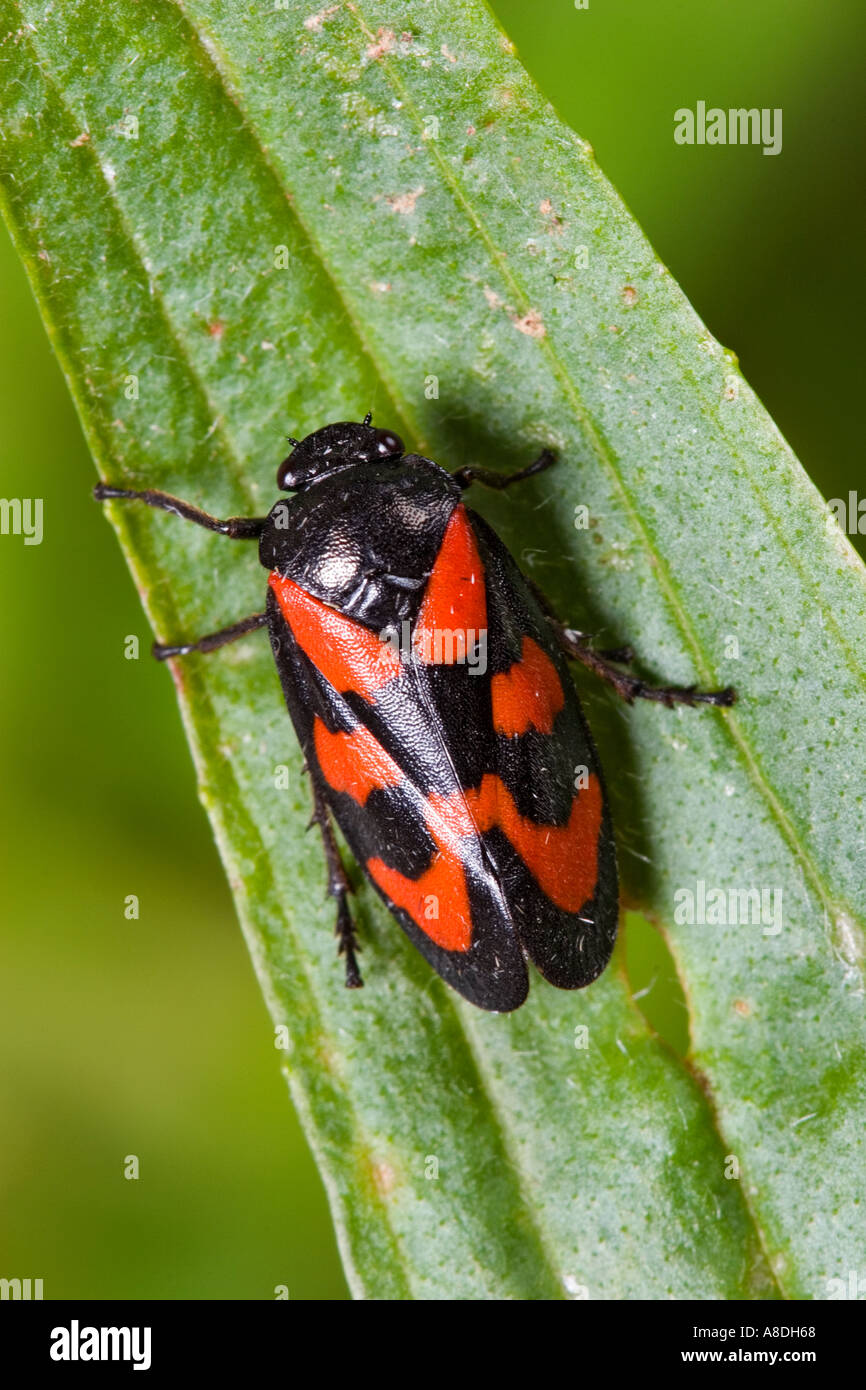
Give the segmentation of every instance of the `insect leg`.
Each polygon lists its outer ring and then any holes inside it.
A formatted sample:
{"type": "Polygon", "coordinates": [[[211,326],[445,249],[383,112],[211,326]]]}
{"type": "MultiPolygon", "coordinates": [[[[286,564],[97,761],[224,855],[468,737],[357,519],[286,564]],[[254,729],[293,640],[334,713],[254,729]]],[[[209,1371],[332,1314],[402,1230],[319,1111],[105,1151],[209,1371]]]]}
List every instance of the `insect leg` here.
{"type": "MultiPolygon", "coordinates": [[[[595,655],[602,658],[606,661],[619,664],[630,665],[635,659],[635,651],[629,644],[620,647],[604,649],[593,648],[595,655]]],[[[592,635],[576,629],[567,629],[571,643],[592,648],[592,635]]],[[[554,627],[562,627],[545,600],[543,604],[545,615],[554,627]]],[[[571,646],[567,650],[567,654],[571,655],[571,646]]],[[[536,589],[537,596],[542,597],[536,589]]]]}
{"type": "Polygon", "coordinates": [[[597,650],[597,655],[603,658],[607,661],[626,665],[630,665],[635,659],[635,654],[634,649],[630,646],[624,646],[619,648],[603,649],[597,650]]]}
{"type": "Polygon", "coordinates": [[[347,902],[347,896],[351,889],[339,852],[330,819],[327,805],[313,777],[312,781],[314,804],[314,812],[309,825],[318,824],[321,833],[328,872],[328,894],[337,900],[337,914],[335,933],[338,939],[338,954],[345,957],[345,984],[348,989],[361,988],[363,984],[355,955],[360,948],[347,902]]]}
{"type": "Polygon", "coordinates": [[[534,461],[524,468],[509,474],[505,474],[484,468],[468,466],[457,470],[452,476],[459,486],[465,489],[475,482],[494,489],[501,490],[543,471],[555,463],[557,457],[550,449],[544,449],[534,461]]]}
{"type": "Polygon", "coordinates": [[[567,657],[579,661],[612,686],[622,698],[631,703],[637,698],[661,702],[671,708],[676,702],[691,705],[702,703],[727,707],[735,703],[737,693],[730,686],[717,691],[700,691],[696,687],[650,686],[632,674],[620,671],[612,663],[629,665],[636,656],[631,646],[607,649],[596,649],[591,644],[591,635],[568,627],[559,620],[547,596],[532,580],[526,577],[530,587],[553,630],[559,645],[567,657]]]}
{"type": "Polygon", "coordinates": [[[152,646],[152,654],[155,659],[162,661],[179,656],[184,656],[195,651],[209,653],[267,625],[267,613],[256,613],[234,624],[207,635],[195,642],[167,645],[154,642],[152,646]]]}
{"type": "Polygon", "coordinates": [[[705,704],[720,706],[732,706],[737,698],[733,687],[712,691],[703,691],[694,686],[650,686],[635,675],[617,669],[613,662],[626,662],[634,658],[630,648],[598,651],[591,646],[586,635],[568,628],[557,620],[550,618],[551,623],[560,646],[567,656],[580,662],[613,687],[622,698],[631,703],[637,698],[660,702],[671,708],[676,702],[688,705],[705,704]]]}
{"type": "MultiPolygon", "coordinates": [[[[532,579],[524,575],[526,581],[539,604],[544,615],[555,629],[562,629],[564,625],[560,621],[550,601],[546,595],[532,579]]],[[[635,658],[635,651],[629,644],[617,648],[596,649],[596,654],[608,661],[623,664],[631,664],[635,658]]],[[[575,629],[568,629],[572,642],[590,646],[592,642],[592,635],[575,629]]]]}
{"type": "Polygon", "coordinates": [[[169,494],[156,490],[137,491],[115,487],[102,481],[94,487],[93,494],[97,501],[118,500],[139,500],[152,507],[173,513],[206,529],[236,539],[259,539],[267,518],[232,517],[221,520],[188,503],[169,494]]]}

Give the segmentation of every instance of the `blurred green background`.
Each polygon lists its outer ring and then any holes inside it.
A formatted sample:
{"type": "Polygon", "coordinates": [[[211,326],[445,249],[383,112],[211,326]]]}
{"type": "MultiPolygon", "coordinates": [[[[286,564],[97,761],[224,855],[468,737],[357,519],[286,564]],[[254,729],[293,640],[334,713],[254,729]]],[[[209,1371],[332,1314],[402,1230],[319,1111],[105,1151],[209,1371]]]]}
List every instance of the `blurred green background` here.
{"type": "MultiPolygon", "coordinates": [[[[286,1094],[270,1029],[194,783],[168,673],[147,659],[150,637],[113,535],[89,497],[94,468],[12,247],[0,234],[0,425],[3,496],[44,496],[47,531],[40,547],[0,537],[3,659],[0,825],[4,850],[0,1006],[0,1276],[43,1277],[46,1297],[268,1298],[284,1283],[293,1298],[338,1299],[346,1296],[323,1190],[286,1094]],[[132,892],[141,898],[140,920],[125,921],[122,902],[132,892]],[[125,1181],[122,1162],[129,1153],[140,1157],[140,1181],[125,1181]],[[123,660],[126,635],[139,635],[142,660],[123,660]]],[[[860,264],[864,221],[863,138],[866,122],[861,1],[730,0],[723,6],[691,0],[591,0],[584,11],[569,0],[498,0],[493,6],[546,95],[584,137],[712,331],[738,353],[745,372],[825,495],[839,497],[858,484],[862,449],[855,404],[862,374],[860,264]],[[673,143],[673,112],[702,98],[709,105],[784,108],[784,148],[774,159],[751,147],[679,147],[673,143]]],[[[685,1015],[662,943],[639,919],[630,919],[628,958],[631,979],[651,1020],[679,1051],[686,1045],[685,1015]]],[[[275,460],[249,461],[270,476],[275,460]]]]}

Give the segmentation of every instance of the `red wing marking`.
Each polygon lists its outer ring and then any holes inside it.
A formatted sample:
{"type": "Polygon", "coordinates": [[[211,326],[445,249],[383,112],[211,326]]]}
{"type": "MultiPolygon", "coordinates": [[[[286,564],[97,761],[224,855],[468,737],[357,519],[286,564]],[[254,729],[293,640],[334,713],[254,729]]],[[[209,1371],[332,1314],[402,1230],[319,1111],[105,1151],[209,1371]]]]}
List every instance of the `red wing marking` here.
{"type": "Polygon", "coordinates": [[[368,860],[367,868],[374,881],[436,944],[453,951],[468,951],[472,937],[471,913],[461,850],[461,840],[499,827],[534,876],[542,892],[560,909],[576,914],[593,895],[597,880],[597,852],[603,809],[600,779],[591,774],[586,788],[573,800],[569,822],[562,827],[543,825],[521,816],[507,787],[497,775],[485,773],[479,788],[442,797],[431,796],[425,810],[425,821],[437,848],[430,866],[418,879],[411,879],[388,867],[379,859],[368,860]]]}
{"type": "Polygon", "coordinates": [[[337,792],[347,793],[361,805],[365,804],[372,790],[398,785],[404,779],[401,769],[367,728],[360,724],[349,733],[343,732],[331,733],[323,721],[316,715],[313,730],[315,750],[321,770],[330,787],[337,792]]]}
{"type": "Polygon", "coordinates": [[[464,796],[459,792],[446,796],[433,794],[425,804],[426,825],[437,847],[429,868],[417,879],[411,879],[390,868],[378,859],[368,860],[367,867],[372,877],[394,903],[404,909],[435,944],[452,951],[468,951],[472,937],[471,912],[461,851],[461,839],[478,833],[464,796]]]}
{"type": "Polygon", "coordinates": [[[458,855],[438,849],[429,867],[417,880],[410,879],[390,868],[378,859],[367,860],[367,868],[373,880],[392,901],[407,912],[422,931],[436,944],[450,951],[467,951],[471,943],[472,932],[470,907],[463,865],[458,855]]]}
{"type": "Polygon", "coordinates": [[[520,815],[513,798],[500,777],[485,773],[480,788],[466,794],[470,810],[481,833],[496,826],[501,829],[534,876],[544,894],[557,906],[568,913],[577,913],[593,895],[597,880],[597,852],[603,812],[601,785],[597,776],[590,774],[587,785],[573,800],[569,823],[560,827],[540,824],[520,815]]]}
{"type": "Polygon", "coordinates": [[[521,658],[506,672],[494,675],[491,680],[492,710],[494,727],[497,732],[510,737],[521,735],[532,727],[544,734],[552,733],[556,716],[564,707],[564,694],[556,668],[545,652],[531,638],[523,636],[521,658]]]}
{"type": "Polygon", "coordinates": [[[401,673],[400,653],[372,632],[311,595],[293,581],[271,571],[269,583],[284,617],[300,647],[334,689],[342,693],[351,691],[374,703],[375,692],[401,673]]]}
{"type": "Polygon", "coordinates": [[[420,660],[428,664],[452,664],[464,662],[487,625],[486,587],[483,567],[469,518],[464,507],[459,504],[454,510],[445,531],[437,559],[429,578],[413,634],[413,647],[420,660]]]}

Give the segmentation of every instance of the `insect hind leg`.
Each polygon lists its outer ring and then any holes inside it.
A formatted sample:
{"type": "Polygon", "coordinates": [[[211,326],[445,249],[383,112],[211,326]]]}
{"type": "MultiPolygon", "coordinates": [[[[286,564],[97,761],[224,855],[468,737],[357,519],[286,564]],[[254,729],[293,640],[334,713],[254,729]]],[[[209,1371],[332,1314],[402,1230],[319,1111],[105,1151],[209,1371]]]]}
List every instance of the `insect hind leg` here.
{"type": "Polygon", "coordinates": [[[347,989],[363,988],[363,982],[355,955],[361,949],[348,905],[347,898],[351,888],[340,856],[327,805],[314,779],[312,779],[314,810],[309,826],[318,825],[321,833],[328,872],[328,894],[337,901],[335,933],[338,939],[338,955],[344,956],[345,970],[345,985],[347,989]]]}
{"type": "Polygon", "coordinates": [[[600,651],[592,647],[587,639],[587,635],[568,628],[557,620],[550,619],[559,644],[566,656],[580,662],[612,687],[621,698],[630,703],[639,698],[664,704],[669,708],[676,704],[694,705],[705,704],[722,707],[730,707],[736,702],[736,691],[731,687],[709,691],[699,689],[695,686],[652,686],[631,673],[617,669],[616,663],[624,664],[632,661],[635,653],[629,648],[600,651]]]}
{"type": "Polygon", "coordinates": [[[552,629],[559,647],[568,658],[578,661],[611,686],[621,698],[630,704],[638,698],[661,703],[670,708],[677,704],[693,705],[706,704],[721,707],[730,707],[737,701],[736,691],[731,687],[710,691],[701,690],[694,686],[654,686],[645,682],[631,672],[617,669],[620,665],[630,665],[635,659],[634,649],[628,645],[617,648],[599,649],[593,647],[590,634],[569,627],[559,619],[545,593],[529,578],[528,583],[552,629]]]}

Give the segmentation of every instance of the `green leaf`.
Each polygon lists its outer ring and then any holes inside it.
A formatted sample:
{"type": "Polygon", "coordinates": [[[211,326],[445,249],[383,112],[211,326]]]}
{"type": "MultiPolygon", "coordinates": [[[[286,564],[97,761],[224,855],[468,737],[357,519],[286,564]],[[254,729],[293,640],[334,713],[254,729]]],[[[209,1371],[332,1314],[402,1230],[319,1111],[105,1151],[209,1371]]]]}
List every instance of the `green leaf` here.
{"type": "MultiPolygon", "coordinates": [[[[562,462],[516,495],[477,501],[570,620],[616,644],[632,638],[655,679],[737,684],[741,702],[729,713],[616,707],[607,693],[580,683],[608,767],[626,895],[668,930],[690,1008],[692,1051],[688,1070],[649,1030],[630,996],[620,956],[600,982],[575,996],[534,981],[529,1003],[513,1017],[484,1016],[449,995],[365,888],[358,898],[367,989],[342,990],[318,846],[303,834],[309,798],[264,638],[175,665],[174,676],[202,787],[267,1002],[292,1039],[285,1072],[327,1184],[353,1291],[373,1298],[820,1297],[862,1259],[863,919],[864,571],[735,365],[705,329],[594,164],[590,148],[555,118],[478,0],[325,5],[96,0],[58,5],[4,0],[2,198],[103,477],[167,488],[222,515],[267,509],[285,435],[372,411],[442,462],[516,466],[547,442],[562,462]],[[676,893],[706,887],[776,891],[781,925],[676,925],[676,893]],[[279,764],[290,766],[290,791],[274,786],[279,764]]],[[[200,634],[262,607],[263,576],[249,550],[131,506],[113,514],[146,608],[161,639],[200,634]]]]}

